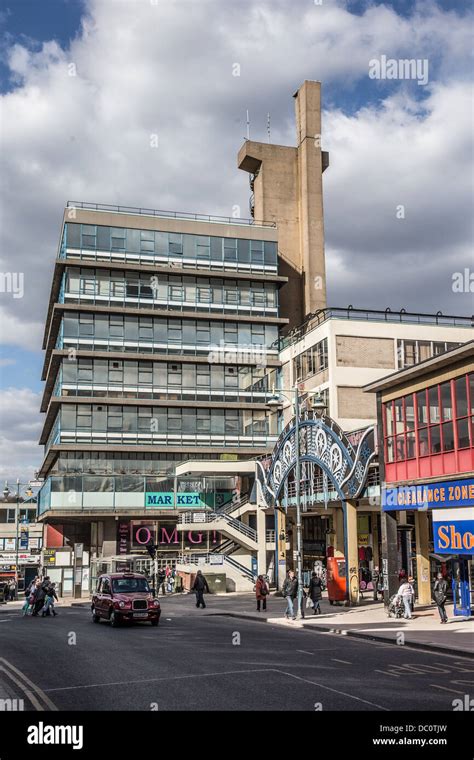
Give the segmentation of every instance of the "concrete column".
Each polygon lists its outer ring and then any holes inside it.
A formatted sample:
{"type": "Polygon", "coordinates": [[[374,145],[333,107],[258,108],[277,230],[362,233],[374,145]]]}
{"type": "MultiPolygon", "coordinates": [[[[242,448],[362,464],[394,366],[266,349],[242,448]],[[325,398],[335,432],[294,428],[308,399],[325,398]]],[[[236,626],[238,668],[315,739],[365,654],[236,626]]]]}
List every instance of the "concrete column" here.
{"type": "Polygon", "coordinates": [[[266,574],[267,569],[266,564],[266,525],[265,512],[263,508],[259,507],[257,509],[257,541],[258,545],[257,556],[257,574],[266,574]]]}
{"type": "Polygon", "coordinates": [[[387,606],[391,596],[397,592],[399,585],[398,577],[397,542],[397,526],[396,513],[382,511],[381,516],[382,548],[382,564],[381,569],[383,573],[384,591],[384,602],[387,606]]]}
{"type": "Polygon", "coordinates": [[[278,549],[277,553],[277,564],[275,570],[276,576],[278,580],[278,589],[281,590],[286,577],[286,543],[285,539],[281,540],[279,539],[280,534],[285,534],[286,530],[286,514],[281,510],[274,510],[277,517],[275,522],[276,528],[276,544],[278,549]]]}
{"type": "Polygon", "coordinates": [[[335,554],[336,555],[344,556],[344,516],[342,507],[337,507],[333,509],[333,528],[335,532],[332,537],[335,554]]]}
{"type": "Polygon", "coordinates": [[[381,559],[379,555],[379,536],[377,520],[377,513],[373,512],[371,514],[372,542],[373,554],[373,566],[381,568],[381,559]]]}
{"type": "Polygon", "coordinates": [[[350,605],[356,605],[359,601],[359,571],[358,548],[357,515],[356,502],[349,499],[346,503],[346,541],[347,553],[346,560],[349,578],[348,601],[350,605]]]}
{"type": "Polygon", "coordinates": [[[417,574],[417,585],[418,603],[423,605],[430,604],[431,600],[430,570],[429,549],[429,517],[427,511],[415,510],[415,517],[416,558],[417,574]]]}

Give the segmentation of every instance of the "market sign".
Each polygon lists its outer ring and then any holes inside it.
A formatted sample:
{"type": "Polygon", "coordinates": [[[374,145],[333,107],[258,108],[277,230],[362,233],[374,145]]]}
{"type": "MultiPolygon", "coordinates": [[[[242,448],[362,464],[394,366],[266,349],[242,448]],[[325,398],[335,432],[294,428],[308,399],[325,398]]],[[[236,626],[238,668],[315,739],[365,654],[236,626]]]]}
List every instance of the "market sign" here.
{"type": "Polygon", "coordinates": [[[426,484],[382,489],[382,506],[384,511],[403,510],[410,510],[445,509],[451,507],[463,507],[474,506],[474,478],[455,481],[449,481],[426,484]]]}
{"type": "Polygon", "coordinates": [[[206,503],[201,498],[201,493],[183,492],[179,493],[167,492],[145,492],[145,507],[149,508],[168,509],[207,507],[206,503]]]}
{"type": "Polygon", "coordinates": [[[474,508],[464,508],[460,509],[438,510],[433,514],[433,526],[434,548],[436,553],[443,554],[461,554],[474,555],[474,508]]]}

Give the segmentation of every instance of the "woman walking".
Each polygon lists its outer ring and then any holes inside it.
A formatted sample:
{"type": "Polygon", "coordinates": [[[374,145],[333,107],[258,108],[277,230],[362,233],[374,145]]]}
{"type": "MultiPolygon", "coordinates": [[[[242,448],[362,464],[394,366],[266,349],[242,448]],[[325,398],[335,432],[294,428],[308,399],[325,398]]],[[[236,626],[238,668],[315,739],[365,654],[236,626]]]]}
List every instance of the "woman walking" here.
{"type": "Polygon", "coordinates": [[[264,575],[259,575],[256,582],[255,588],[257,604],[257,611],[261,612],[260,611],[261,607],[261,602],[263,602],[263,611],[266,611],[266,607],[267,597],[269,594],[269,589],[268,585],[263,576],[264,575]]]}

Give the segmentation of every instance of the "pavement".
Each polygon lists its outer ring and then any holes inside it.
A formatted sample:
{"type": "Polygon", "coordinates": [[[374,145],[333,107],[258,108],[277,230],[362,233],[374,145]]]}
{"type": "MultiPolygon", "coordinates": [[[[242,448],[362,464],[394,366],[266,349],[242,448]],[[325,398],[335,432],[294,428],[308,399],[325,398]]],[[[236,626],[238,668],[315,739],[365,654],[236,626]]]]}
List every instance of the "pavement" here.
{"type": "MultiPolygon", "coordinates": [[[[56,618],[22,617],[17,610],[0,614],[2,649],[0,656],[0,687],[5,683],[16,698],[25,698],[25,710],[94,711],[98,710],[173,711],[271,710],[288,711],[422,711],[453,712],[455,701],[464,700],[470,689],[474,668],[471,660],[463,656],[395,645],[390,641],[369,641],[322,631],[315,636],[313,630],[268,619],[266,625],[258,624],[256,614],[246,618],[246,611],[253,602],[251,595],[209,596],[207,609],[196,609],[193,595],[163,597],[161,623],[156,629],[145,622],[112,628],[106,621],[93,624],[87,602],[60,607],[56,618]],[[234,610],[239,619],[230,616],[234,610]]],[[[282,610],[283,599],[271,597],[269,607],[282,610]]]]}
{"type": "MultiPolygon", "coordinates": [[[[204,615],[220,615],[284,626],[290,629],[304,629],[316,632],[327,632],[345,636],[378,641],[435,651],[461,654],[474,658],[474,620],[453,616],[452,605],[446,605],[449,623],[440,625],[436,605],[416,607],[413,620],[388,618],[383,603],[365,599],[360,606],[351,608],[340,605],[330,605],[326,597],[321,600],[322,615],[314,615],[311,609],[305,610],[305,620],[287,620],[284,615],[286,605],[282,597],[271,594],[268,600],[266,611],[257,612],[254,593],[245,592],[222,595],[206,595],[207,605],[204,615]]],[[[193,596],[185,594],[165,595],[165,602],[178,611],[183,603],[187,609],[193,596]]],[[[90,596],[79,599],[61,599],[55,608],[90,607],[90,596]]],[[[18,613],[24,602],[20,600],[0,606],[0,613],[18,613]]]]}

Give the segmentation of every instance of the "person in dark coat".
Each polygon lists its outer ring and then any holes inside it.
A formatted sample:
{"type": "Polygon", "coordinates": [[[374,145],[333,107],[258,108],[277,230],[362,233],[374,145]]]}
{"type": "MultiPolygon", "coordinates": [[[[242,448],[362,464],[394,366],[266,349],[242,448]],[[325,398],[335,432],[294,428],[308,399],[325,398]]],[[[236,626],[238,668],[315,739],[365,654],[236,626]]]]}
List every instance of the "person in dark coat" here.
{"type": "Polygon", "coordinates": [[[433,587],[433,597],[436,603],[440,617],[441,624],[449,622],[445,608],[447,596],[448,584],[440,572],[438,574],[433,587]]]}
{"type": "Polygon", "coordinates": [[[161,589],[163,595],[167,594],[166,593],[165,583],[166,579],[166,573],[164,569],[160,568],[158,572],[158,587],[159,591],[161,589]]]}
{"type": "Polygon", "coordinates": [[[313,603],[313,614],[321,614],[320,601],[322,597],[322,583],[321,578],[317,576],[317,574],[313,571],[311,578],[308,591],[308,595],[311,599],[313,603]]]}
{"type": "Polygon", "coordinates": [[[205,608],[206,606],[203,596],[204,592],[209,593],[209,587],[206,579],[201,570],[198,570],[196,576],[193,586],[193,590],[196,594],[196,607],[200,607],[205,608]]]}
{"type": "Polygon", "coordinates": [[[266,607],[267,597],[269,593],[269,589],[268,585],[263,576],[264,575],[259,575],[256,582],[255,587],[256,596],[257,604],[257,611],[261,612],[260,611],[261,607],[261,602],[263,602],[263,611],[266,611],[266,607]]]}
{"type": "Polygon", "coordinates": [[[283,585],[282,593],[287,602],[287,607],[284,615],[288,618],[291,617],[294,621],[296,617],[293,604],[298,594],[298,581],[295,575],[294,571],[289,571],[288,575],[283,585]]]}
{"type": "Polygon", "coordinates": [[[49,615],[51,610],[53,616],[56,616],[57,614],[54,607],[54,600],[58,601],[58,598],[55,587],[55,584],[50,584],[45,590],[45,598],[44,605],[42,609],[42,616],[49,615]]]}
{"type": "MultiPolygon", "coordinates": [[[[43,608],[45,599],[50,586],[50,580],[49,576],[46,576],[41,584],[41,582],[37,585],[35,595],[35,605],[33,613],[32,612],[33,616],[37,616],[42,609],[43,608]]],[[[49,615],[49,609],[47,613],[49,615]]]]}

